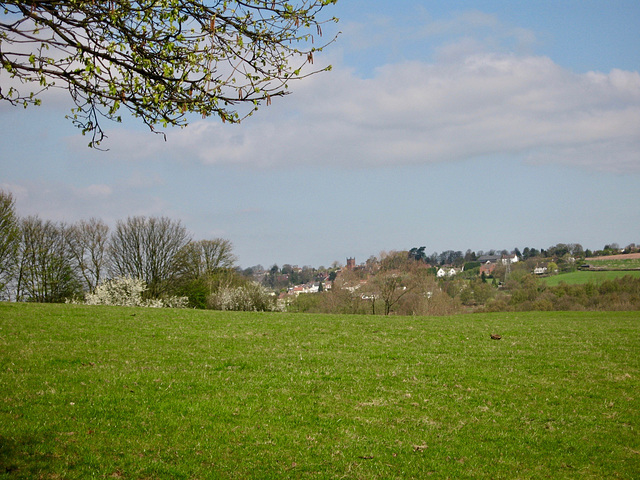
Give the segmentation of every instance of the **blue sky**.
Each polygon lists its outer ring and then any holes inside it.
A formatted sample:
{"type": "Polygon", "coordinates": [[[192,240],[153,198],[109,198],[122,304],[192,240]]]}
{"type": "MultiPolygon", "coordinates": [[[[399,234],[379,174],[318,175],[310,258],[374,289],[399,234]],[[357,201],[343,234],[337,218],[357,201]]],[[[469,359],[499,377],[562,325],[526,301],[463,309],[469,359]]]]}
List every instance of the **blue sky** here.
{"type": "Polygon", "coordinates": [[[88,150],[87,141],[64,117],[71,105],[63,94],[49,93],[40,108],[21,109],[0,104],[0,187],[15,194],[18,213],[69,222],[98,216],[110,225],[131,215],[166,216],[181,220],[196,239],[222,237],[232,240],[241,266],[284,264],[323,266],[355,256],[358,263],[384,251],[426,246],[426,251],[546,248],[557,243],[580,243],[586,248],[601,248],[608,243],[640,243],[640,3],[636,1],[423,1],[341,0],[327,12],[340,18],[339,25],[324,28],[326,38],[333,28],[342,32],[337,42],[316,58],[316,65],[332,64],[334,70],[291,84],[293,94],[275,101],[238,127],[200,118],[185,129],[167,131],[167,142],[130,118],[121,125],[105,123],[108,153],[88,150]]]}

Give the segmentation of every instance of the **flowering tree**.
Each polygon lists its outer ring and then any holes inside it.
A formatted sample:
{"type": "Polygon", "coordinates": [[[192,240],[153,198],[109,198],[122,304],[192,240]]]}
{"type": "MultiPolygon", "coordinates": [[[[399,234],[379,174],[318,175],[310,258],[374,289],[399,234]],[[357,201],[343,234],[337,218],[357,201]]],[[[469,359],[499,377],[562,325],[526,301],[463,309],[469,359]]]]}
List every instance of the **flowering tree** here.
{"type": "Polygon", "coordinates": [[[84,304],[91,305],[130,306],[183,308],[187,306],[188,299],[185,297],[171,297],[156,299],[143,300],[143,294],[147,289],[145,282],[141,279],[129,277],[117,277],[97,286],[94,293],[88,293],[85,297],[84,304]]]}
{"type": "Polygon", "coordinates": [[[190,111],[205,117],[217,116],[224,122],[238,122],[264,102],[268,105],[273,97],[288,94],[288,82],[316,72],[302,67],[313,63],[315,53],[327,45],[315,44],[315,38],[322,35],[322,21],[318,17],[322,9],[338,0],[248,0],[244,1],[200,0],[116,0],[106,1],[84,0],[64,1],[31,0],[0,2],[0,68],[16,81],[0,89],[0,98],[16,105],[40,104],[40,91],[53,87],[67,89],[75,104],[70,118],[83,132],[91,135],[90,146],[98,146],[104,135],[100,122],[101,117],[121,122],[120,109],[125,108],[154,130],[156,125],[186,125],[190,111]],[[242,115],[236,107],[239,103],[249,107],[242,115]],[[23,92],[24,83],[33,86],[23,92]]]}

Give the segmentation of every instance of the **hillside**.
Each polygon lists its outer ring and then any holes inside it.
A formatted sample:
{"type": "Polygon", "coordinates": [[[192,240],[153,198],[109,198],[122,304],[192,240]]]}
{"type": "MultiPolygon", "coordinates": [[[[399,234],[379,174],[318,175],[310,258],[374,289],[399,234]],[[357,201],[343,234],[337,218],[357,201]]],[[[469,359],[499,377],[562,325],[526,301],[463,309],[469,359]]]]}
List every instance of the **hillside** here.
{"type": "Polygon", "coordinates": [[[600,284],[606,280],[611,280],[623,277],[629,275],[633,277],[640,278],[640,271],[614,270],[610,270],[594,271],[589,270],[585,271],[578,271],[565,273],[541,278],[540,280],[548,286],[556,286],[563,282],[570,285],[580,285],[590,283],[600,284]]]}

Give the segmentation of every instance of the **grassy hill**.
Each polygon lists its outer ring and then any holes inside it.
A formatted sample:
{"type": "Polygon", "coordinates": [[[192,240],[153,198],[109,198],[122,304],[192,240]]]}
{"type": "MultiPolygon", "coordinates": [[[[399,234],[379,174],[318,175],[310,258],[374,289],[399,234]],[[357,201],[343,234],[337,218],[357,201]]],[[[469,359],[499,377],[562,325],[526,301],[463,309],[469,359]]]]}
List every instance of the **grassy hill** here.
{"type": "Polygon", "coordinates": [[[589,264],[597,268],[603,268],[615,270],[619,270],[640,269],[640,253],[635,253],[633,254],[626,254],[596,257],[589,257],[585,259],[585,263],[589,264]]]}
{"type": "Polygon", "coordinates": [[[548,286],[556,286],[563,282],[570,285],[573,284],[584,284],[591,282],[598,284],[606,280],[610,280],[623,277],[629,275],[637,278],[640,277],[640,271],[626,271],[605,270],[601,271],[578,271],[560,274],[541,278],[548,286]]]}
{"type": "Polygon", "coordinates": [[[635,478],[640,470],[640,320],[637,312],[569,312],[465,315],[452,317],[384,317],[227,312],[58,305],[0,304],[0,478],[236,479],[325,478],[409,479],[414,478],[568,479],[635,478]],[[490,340],[491,333],[502,334],[502,340],[490,340]]]}

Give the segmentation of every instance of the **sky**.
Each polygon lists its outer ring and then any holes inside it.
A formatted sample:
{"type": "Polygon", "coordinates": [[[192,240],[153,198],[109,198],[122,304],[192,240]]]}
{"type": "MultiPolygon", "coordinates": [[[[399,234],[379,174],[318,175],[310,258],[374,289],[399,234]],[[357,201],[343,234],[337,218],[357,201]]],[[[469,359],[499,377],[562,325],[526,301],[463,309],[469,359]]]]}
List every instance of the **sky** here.
{"type": "Polygon", "coordinates": [[[185,129],[166,129],[167,141],[133,119],[125,118],[123,124],[105,123],[107,151],[95,151],[65,117],[72,105],[62,93],[47,93],[42,106],[24,109],[0,103],[0,188],[13,194],[18,215],[68,222],[98,217],[111,226],[132,215],[165,216],[181,221],[195,239],[226,238],[233,243],[239,266],[271,265],[328,266],[355,256],[357,264],[383,252],[426,246],[426,252],[544,248],[561,243],[577,243],[594,250],[614,242],[622,246],[640,242],[640,4],[637,0],[433,1],[340,0],[325,12],[341,21],[323,27],[325,39],[340,31],[337,41],[315,57],[315,66],[332,65],[332,70],[290,84],[292,94],[276,100],[239,125],[223,124],[217,119],[197,119],[185,129]]]}

